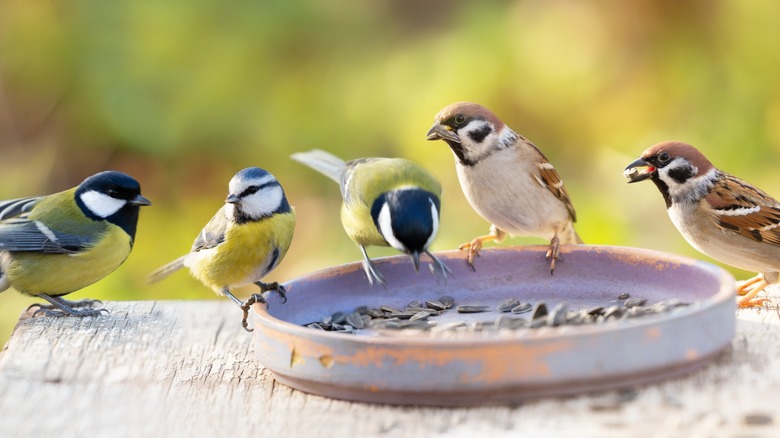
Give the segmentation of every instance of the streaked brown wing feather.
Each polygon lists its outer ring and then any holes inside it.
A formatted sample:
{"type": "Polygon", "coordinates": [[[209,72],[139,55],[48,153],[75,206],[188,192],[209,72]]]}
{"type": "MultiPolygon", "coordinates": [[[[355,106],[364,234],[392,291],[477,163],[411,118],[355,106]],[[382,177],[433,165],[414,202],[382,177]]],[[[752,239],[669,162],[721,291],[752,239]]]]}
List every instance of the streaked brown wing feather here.
{"type": "Polygon", "coordinates": [[[715,185],[708,195],[704,198],[711,208],[719,225],[725,229],[740,233],[744,236],[757,241],[780,245],[780,203],[766,193],[731,175],[723,174],[723,178],[715,185]],[[744,210],[744,214],[739,213],[744,210]]]}
{"type": "Polygon", "coordinates": [[[572,221],[576,221],[576,213],[562,180],[556,170],[547,162],[538,166],[539,175],[544,186],[554,194],[559,199],[565,204],[570,214],[572,221]]]}

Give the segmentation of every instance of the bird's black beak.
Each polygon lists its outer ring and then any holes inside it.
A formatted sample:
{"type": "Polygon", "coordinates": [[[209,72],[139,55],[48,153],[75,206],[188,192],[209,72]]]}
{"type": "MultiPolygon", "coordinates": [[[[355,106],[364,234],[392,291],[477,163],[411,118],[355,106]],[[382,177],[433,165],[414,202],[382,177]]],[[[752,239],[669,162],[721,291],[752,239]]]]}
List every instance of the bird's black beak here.
{"type": "Polygon", "coordinates": [[[426,139],[429,140],[439,140],[439,139],[451,141],[457,143],[461,143],[461,141],[457,134],[451,130],[448,126],[442,124],[437,120],[427,133],[426,139]]]}
{"type": "Polygon", "coordinates": [[[240,199],[237,195],[233,194],[230,194],[226,199],[225,201],[226,203],[235,204],[239,202],[240,200],[240,199]]]}
{"type": "Polygon", "coordinates": [[[649,179],[656,171],[655,167],[654,167],[644,159],[640,157],[640,158],[629,164],[624,171],[624,176],[629,179],[629,183],[633,183],[649,179]]]}
{"type": "Polygon", "coordinates": [[[148,206],[152,205],[151,201],[139,194],[133,199],[128,202],[132,205],[141,206],[148,206]]]}
{"type": "Polygon", "coordinates": [[[414,251],[409,254],[412,260],[414,268],[416,272],[419,272],[420,257],[420,253],[416,251],[414,251]]]}

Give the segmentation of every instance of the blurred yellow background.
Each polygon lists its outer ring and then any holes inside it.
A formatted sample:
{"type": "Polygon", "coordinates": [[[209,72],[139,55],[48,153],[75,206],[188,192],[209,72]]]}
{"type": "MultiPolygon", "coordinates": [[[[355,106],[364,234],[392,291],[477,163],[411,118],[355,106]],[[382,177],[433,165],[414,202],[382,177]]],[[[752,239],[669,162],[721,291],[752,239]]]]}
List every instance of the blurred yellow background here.
{"type": "MultiPolygon", "coordinates": [[[[425,135],[437,110],[454,101],[473,100],[493,109],[509,126],[539,145],[565,180],[578,213],[577,231],[587,243],[647,247],[708,259],[688,246],[668,220],[660,194],[652,184],[627,185],[621,171],[647,147],[662,140],[684,140],[700,148],[718,166],[780,197],[780,43],[780,2],[723,0],[610,2],[542,0],[512,1],[389,0],[361,2],[338,0],[257,1],[182,0],[80,1],[4,0],[0,8],[0,199],[51,193],[77,185],[85,177],[107,168],[124,171],[139,179],[153,206],[142,211],[135,249],[125,264],[105,280],[72,295],[70,299],[132,300],[211,299],[217,296],[182,272],[153,287],[144,283],[148,272],[187,251],[196,235],[224,200],[229,178],[240,168],[259,165],[277,175],[299,215],[296,233],[289,255],[267,279],[285,281],[313,270],[360,259],[360,253],[343,232],[338,217],[340,198],[335,184],[289,159],[290,153],[317,147],[351,158],[366,156],[404,156],[429,167],[444,183],[442,226],[433,250],[451,249],[489,228],[465,202],[455,175],[452,154],[443,142],[426,142],[425,135]]],[[[35,300],[9,290],[0,296],[0,343],[7,339],[20,313],[35,300]]],[[[372,249],[373,256],[394,254],[392,250],[372,249]]],[[[515,238],[509,244],[544,242],[515,238]]]]}

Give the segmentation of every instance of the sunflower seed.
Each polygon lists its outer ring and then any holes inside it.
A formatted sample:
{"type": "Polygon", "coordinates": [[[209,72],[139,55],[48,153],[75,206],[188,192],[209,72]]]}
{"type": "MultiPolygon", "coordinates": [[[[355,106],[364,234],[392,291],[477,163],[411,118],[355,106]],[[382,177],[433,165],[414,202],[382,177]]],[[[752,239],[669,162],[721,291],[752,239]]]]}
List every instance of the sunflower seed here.
{"type": "Polygon", "coordinates": [[[390,317],[399,318],[397,319],[404,320],[408,320],[418,312],[398,311],[400,312],[388,314],[390,317]]]}
{"type": "Polygon", "coordinates": [[[420,311],[416,313],[410,318],[410,321],[424,320],[428,318],[431,314],[429,312],[425,311],[420,311]]]}
{"type": "Polygon", "coordinates": [[[315,322],[312,323],[308,324],[307,323],[306,327],[319,330],[325,330],[319,323],[315,322]]]}
{"type": "Polygon", "coordinates": [[[456,308],[459,313],[478,313],[485,312],[490,310],[490,306],[480,305],[461,305],[456,308]]]}
{"type": "Polygon", "coordinates": [[[630,298],[626,300],[625,299],[624,306],[630,308],[644,305],[647,301],[647,299],[641,298],[630,298]]]}
{"type": "Polygon", "coordinates": [[[603,315],[605,319],[614,318],[621,318],[624,312],[624,308],[622,308],[616,305],[614,305],[606,309],[606,310],[603,315]]]}
{"type": "Polygon", "coordinates": [[[415,329],[428,330],[435,326],[435,322],[431,321],[417,320],[412,321],[411,320],[401,323],[401,328],[408,329],[415,329]]]}
{"type": "Polygon", "coordinates": [[[379,309],[386,313],[399,313],[402,311],[398,309],[390,306],[385,305],[381,305],[379,309]]]}
{"type": "Polygon", "coordinates": [[[587,314],[592,316],[603,315],[605,310],[603,306],[598,306],[590,309],[586,311],[587,314]]]}
{"type": "Polygon", "coordinates": [[[356,311],[347,316],[346,318],[346,322],[353,327],[357,329],[361,329],[365,328],[365,326],[362,318],[360,314],[356,311]]]}
{"type": "Polygon", "coordinates": [[[630,294],[628,293],[622,293],[616,298],[619,300],[625,300],[629,298],[630,296],[630,294]]]}
{"type": "Polygon", "coordinates": [[[519,314],[524,313],[530,311],[533,307],[531,303],[521,303],[515,307],[511,309],[511,313],[515,314],[519,314]]]}
{"type": "Polygon", "coordinates": [[[455,300],[452,296],[444,295],[440,297],[438,301],[442,303],[445,307],[445,309],[448,309],[454,306],[455,302],[455,300]]]}
{"type": "Polygon", "coordinates": [[[427,308],[439,311],[443,311],[447,309],[447,308],[444,304],[437,300],[428,300],[423,304],[425,304],[427,308]]]}
{"type": "Polygon", "coordinates": [[[342,324],[346,321],[346,317],[347,315],[343,312],[339,311],[332,313],[330,322],[333,324],[342,324]]]}
{"type": "Polygon", "coordinates": [[[559,303],[552,309],[547,317],[547,324],[554,327],[561,325],[566,323],[567,315],[567,305],[564,303],[559,303]]]}
{"type": "Polygon", "coordinates": [[[407,303],[407,307],[420,307],[421,305],[420,301],[417,300],[413,300],[415,301],[411,301],[408,305],[407,303]]]}
{"type": "Polygon", "coordinates": [[[501,312],[509,312],[514,308],[521,304],[521,302],[516,298],[512,297],[505,300],[497,306],[497,310],[501,312]]]}
{"type": "Polygon", "coordinates": [[[366,314],[372,318],[384,318],[385,316],[385,312],[378,308],[369,308],[366,314]]]}
{"type": "Polygon", "coordinates": [[[361,315],[366,315],[368,312],[368,307],[364,305],[360,306],[359,306],[353,311],[358,313],[361,315]]]}
{"type": "Polygon", "coordinates": [[[533,311],[531,317],[531,319],[538,319],[544,317],[548,314],[548,311],[545,303],[541,301],[534,306],[533,311]]]}
{"type": "Polygon", "coordinates": [[[428,313],[431,315],[438,315],[442,313],[439,311],[425,307],[407,307],[404,312],[423,312],[423,311],[428,313]]]}

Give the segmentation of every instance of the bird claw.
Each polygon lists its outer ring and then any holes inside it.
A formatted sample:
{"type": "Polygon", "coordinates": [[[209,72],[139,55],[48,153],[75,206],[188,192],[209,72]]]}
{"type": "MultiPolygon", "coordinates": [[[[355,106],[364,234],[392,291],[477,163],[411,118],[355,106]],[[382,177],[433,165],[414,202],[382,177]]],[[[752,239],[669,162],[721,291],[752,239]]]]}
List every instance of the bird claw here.
{"type": "Polygon", "coordinates": [[[437,285],[441,279],[446,283],[448,275],[454,279],[456,278],[453,273],[448,266],[436,258],[433,254],[426,250],[425,253],[432,259],[432,263],[429,265],[429,269],[434,276],[435,276],[437,280],[437,285]]]}
{"type": "Polygon", "coordinates": [[[40,297],[45,299],[52,304],[48,304],[34,303],[27,308],[28,312],[34,308],[38,308],[32,314],[33,317],[39,316],[52,317],[65,317],[69,316],[76,317],[95,317],[102,316],[104,311],[107,316],[111,312],[104,308],[96,309],[91,309],[77,310],[78,308],[91,307],[96,303],[103,304],[98,300],[87,299],[78,301],[70,301],[57,297],[52,297],[41,293],[40,297]]]}
{"type": "Polygon", "coordinates": [[[107,317],[110,313],[106,308],[80,310],[72,309],[68,311],[52,306],[42,305],[32,305],[28,308],[28,312],[32,307],[40,307],[32,313],[32,317],[42,316],[47,317],[96,317],[103,316],[103,311],[107,317]]]}
{"type": "MultiPolygon", "coordinates": [[[[283,303],[287,303],[286,288],[277,282],[270,283],[266,283],[259,281],[254,283],[260,288],[262,293],[269,291],[275,291],[279,294],[281,298],[283,303]]],[[[269,304],[266,302],[267,306],[269,304]]]]}
{"type": "Polygon", "coordinates": [[[546,254],[546,260],[550,260],[550,274],[553,275],[555,270],[557,261],[562,259],[560,255],[560,246],[559,239],[555,235],[550,243],[549,249],[546,254]]]}
{"type": "Polygon", "coordinates": [[[474,261],[475,257],[479,257],[480,256],[479,252],[482,247],[482,241],[479,237],[469,242],[464,243],[459,245],[458,249],[462,251],[467,251],[467,262],[472,271],[476,272],[474,261]]]}
{"type": "Polygon", "coordinates": [[[373,263],[369,257],[366,250],[364,246],[360,245],[359,246],[363,255],[362,265],[367,276],[370,285],[373,286],[374,280],[386,289],[389,288],[387,284],[381,273],[376,269],[373,263]]]}
{"type": "Polygon", "coordinates": [[[264,297],[260,294],[253,294],[244,302],[239,306],[243,312],[243,317],[241,323],[244,330],[251,333],[255,330],[252,328],[248,328],[248,323],[249,311],[252,305],[256,303],[262,303],[268,305],[268,304],[264,297]]]}
{"type": "Polygon", "coordinates": [[[741,288],[736,291],[740,295],[740,289],[744,290],[744,296],[736,302],[739,308],[760,307],[766,302],[771,300],[767,298],[755,298],[758,293],[765,289],[769,283],[760,275],[747,281],[741,288]],[[753,286],[749,288],[749,290],[747,286],[753,286]]]}
{"type": "Polygon", "coordinates": [[[771,301],[767,298],[756,298],[754,299],[749,299],[747,300],[743,299],[738,301],[737,304],[738,308],[764,307],[764,303],[771,301]]]}

